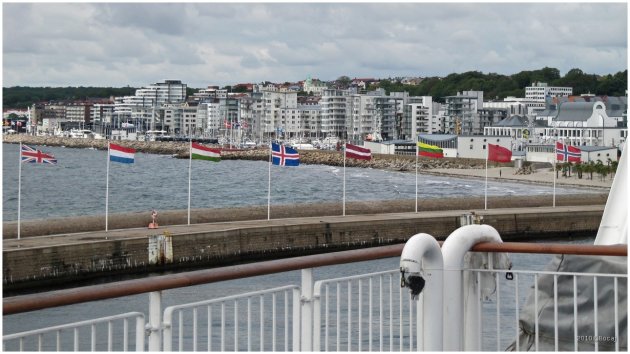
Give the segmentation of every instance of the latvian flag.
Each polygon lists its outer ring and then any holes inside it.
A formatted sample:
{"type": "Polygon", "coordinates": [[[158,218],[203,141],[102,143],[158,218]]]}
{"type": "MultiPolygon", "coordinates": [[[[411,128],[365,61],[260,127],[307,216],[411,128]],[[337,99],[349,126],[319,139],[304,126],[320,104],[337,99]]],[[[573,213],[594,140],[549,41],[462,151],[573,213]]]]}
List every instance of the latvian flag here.
{"type": "Polygon", "coordinates": [[[420,142],[417,143],[418,149],[418,155],[421,156],[436,158],[443,158],[443,150],[437,146],[427,144],[420,142]]]}
{"type": "Polygon", "coordinates": [[[210,148],[196,143],[191,143],[191,159],[196,159],[212,161],[216,162],[220,162],[221,158],[221,150],[217,149],[210,148]]]}
{"type": "Polygon", "coordinates": [[[124,163],[134,163],[135,153],[136,150],[132,148],[129,148],[110,143],[109,146],[109,151],[110,161],[124,163]]]}
{"type": "Polygon", "coordinates": [[[579,148],[572,146],[563,144],[559,142],[556,142],[556,157],[557,161],[566,162],[581,162],[581,151],[579,148]]]}
{"type": "Polygon", "coordinates": [[[371,150],[369,149],[350,144],[346,144],[346,150],[345,148],[346,157],[349,158],[364,160],[371,160],[371,150]]]}

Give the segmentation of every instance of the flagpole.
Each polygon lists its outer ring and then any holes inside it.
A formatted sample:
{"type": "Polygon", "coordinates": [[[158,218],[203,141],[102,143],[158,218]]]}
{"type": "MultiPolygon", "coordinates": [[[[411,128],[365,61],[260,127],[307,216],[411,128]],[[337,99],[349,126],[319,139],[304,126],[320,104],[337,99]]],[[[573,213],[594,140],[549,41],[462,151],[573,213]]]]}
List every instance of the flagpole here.
{"type": "Polygon", "coordinates": [[[190,138],[189,145],[189,170],[188,191],[188,216],[187,220],[189,226],[190,224],[191,204],[191,176],[192,156],[192,141],[190,138]]]}
{"type": "Polygon", "coordinates": [[[270,209],[271,183],[271,175],[272,155],[272,143],[270,139],[270,148],[268,176],[268,220],[270,220],[270,209]]]}
{"type": "MultiPolygon", "coordinates": [[[[556,168],[557,160],[557,153],[554,154],[556,155],[555,157],[553,161],[554,161],[553,168],[553,206],[555,209],[556,201],[556,182],[557,166],[556,168]]],[[[554,147],[554,151],[555,153],[555,149],[554,147]]]]}
{"type": "Polygon", "coordinates": [[[107,233],[108,229],[108,200],[109,180],[109,172],[110,152],[110,142],[108,142],[107,164],[106,173],[106,205],[105,226],[105,230],[107,233]]]}
{"type": "Polygon", "coordinates": [[[17,237],[18,241],[20,239],[21,225],[21,173],[22,167],[21,169],[22,163],[21,159],[22,147],[22,142],[20,138],[19,159],[19,164],[18,185],[18,218],[17,233],[17,237]]]}
{"type": "Polygon", "coordinates": [[[486,162],[485,186],[485,196],[484,209],[487,210],[487,198],[488,178],[488,168],[489,148],[489,144],[487,144],[486,147],[486,162]]]}
{"type": "Polygon", "coordinates": [[[415,170],[415,211],[417,214],[418,210],[418,155],[419,151],[418,150],[418,145],[416,141],[416,145],[415,170]]]}
{"type": "Polygon", "coordinates": [[[346,180],[346,170],[345,172],[346,164],[346,144],[344,144],[343,157],[343,209],[342,207],[343,212],[343,216],[345,216],[345,206],[346,202],[345,198],[346,180]]]}

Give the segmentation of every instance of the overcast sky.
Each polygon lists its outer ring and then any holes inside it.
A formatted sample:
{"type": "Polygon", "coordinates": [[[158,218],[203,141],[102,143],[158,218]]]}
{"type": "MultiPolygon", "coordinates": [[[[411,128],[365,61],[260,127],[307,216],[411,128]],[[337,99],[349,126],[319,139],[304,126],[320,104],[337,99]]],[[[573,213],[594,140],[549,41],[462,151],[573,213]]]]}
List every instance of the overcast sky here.
{"type": "Polygon", "coordinates": [[[546,66],[558,68],[563,76],[570,68],[579,68],[588,73],[611,74],[627,69],[628,10],[625,2],[601,4],[564,2],[555,4],[539,3],[434,4],[424,3],[309,3],[241,3],[145,3],[135,4],[113,3],[3,3],[3,86],[143,86],[169,79],[181,80],[190,87],[244,83],[299,81],[308,77],[333,80],[343,75],[351,77],[440,76],[474,70],[510,75],[525,70],[536,70],[546,66]]]}

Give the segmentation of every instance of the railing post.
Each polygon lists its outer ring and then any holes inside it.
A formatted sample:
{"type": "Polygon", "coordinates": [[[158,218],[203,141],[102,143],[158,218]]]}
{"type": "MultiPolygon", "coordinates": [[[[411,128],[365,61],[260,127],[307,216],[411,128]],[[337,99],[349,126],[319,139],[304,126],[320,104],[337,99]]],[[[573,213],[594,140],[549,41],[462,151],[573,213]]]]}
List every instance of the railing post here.
{"type": "Polygon", "coordinates": [[[300,330],[301,326],[301,303],[300,294],[301,290],[297,289],[294,289],[292,299],[293,297],[293,318],[292,322],[293,326],[292,335],[293,343],[293,351],[297,352],[300,351],[300,342],[301,334],[300,330]]]}
{"type": "Polygon", "coordinates": [[[313,292],[313,272],[311,268],[301,270],[301,296],[300,300],[301,306],[301,342],[300,351],[312,351],[313,325],[313,304],[312,300],[313,292]]]}
{"type": "Polygon", "coordinates": [[[136,348],[135,348],[137,352],[142,352],[146,349],[144,348],[145,342],[145,318],[143,317],[138,316],[136,319],[136,348]]]}
{"type": "Polygon", "coordinates": [[[149,351],[154,352],[161,351],[161,291],[155,291],[149,293],[149,319],[147,328],[149,333],[148,332],[149,340],[149,351]]]}

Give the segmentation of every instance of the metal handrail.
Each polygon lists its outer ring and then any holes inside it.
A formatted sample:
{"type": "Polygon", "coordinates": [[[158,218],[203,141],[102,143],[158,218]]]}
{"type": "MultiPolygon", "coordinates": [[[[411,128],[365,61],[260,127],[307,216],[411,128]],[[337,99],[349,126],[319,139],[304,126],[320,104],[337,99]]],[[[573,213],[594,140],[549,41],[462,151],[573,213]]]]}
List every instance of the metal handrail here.
{"type": "MultiPolygon", "coordinates": [[[[153,276],[149,278],[129,280],[104,284],[4,298],[3,303],[3,315],[8,315],[62,306],[165,290],[177,288],[289,271],[310,268],[373,260],[391,257],[396,257],[401,255],[404,244],[393,245],[291,258],[188,272],[158,276],[153,276]]],[[[524,243],[505,242],[501,244],[491,243],[482,243],[475,246],[471,251],[482,252],[492,252],[589,255],[622,256],[627,256],[627,244],[609,246],[524,243]]]]}

